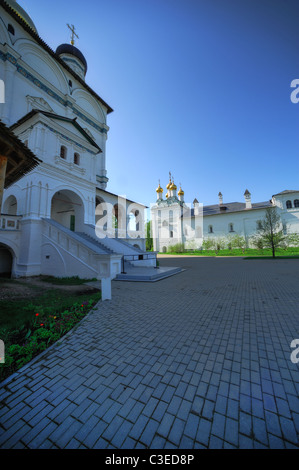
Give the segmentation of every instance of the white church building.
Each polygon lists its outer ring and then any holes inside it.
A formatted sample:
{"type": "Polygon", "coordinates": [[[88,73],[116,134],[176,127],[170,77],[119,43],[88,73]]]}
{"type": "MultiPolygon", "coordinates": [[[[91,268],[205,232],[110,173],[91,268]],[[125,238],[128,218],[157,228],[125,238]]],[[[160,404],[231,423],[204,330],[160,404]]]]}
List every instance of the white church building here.
{"type": "Polygon", "coordinates": [[[38,275],[42,274],[67,277],[77,275],[84,278],[114,277],[121,272],[123,260],[129,260],[134,265],[153,265],[154,260],[145,255],[144,215],[146,207],[142,204],[121,198],[107,190],[108,180],[106,165],[106,145],[108,133],[107,117],[113,110],[86,82],[87,62],[80,50],[72,43],[59,45],[55,52],[42,40],[33,21],[20,5],[14,0],[0,0],[0,78],[5,87],[5,103],[0,104],[0,119],[13,134],[28,147],[41,162],[33,170],[5,189],[0,215],[0,275],[9,272],[13,277],[38,275]]]}
{"type": "Polygon", "coordinates": [[[251,239],[257,232],[260,222],[264,218],[266,208],[276,207],[285,234],[290,233],[299,233],[299,190],[285,190],[273,195],[268,201],[258,202],[253,202],[249,190],[244,191],[244,202],[225,202],[222,193],[218,194],[218,204],[208,205],[201,205],[196,198],[191,205],[184,202],[184,192],[181,187],[177,192],[177,187],[170,175],[165,195],[163,199],[163,189],[159,184],[156,190],[157,198],[156,203],[151,206],[152,233],[155,251],[164,252],[168,251],[169,247],[179,243],[190,249],[201,249],[203,240],[220,238],[228,240],[235,235],[244,236],[247,246],[251,247],[251,239]]]}

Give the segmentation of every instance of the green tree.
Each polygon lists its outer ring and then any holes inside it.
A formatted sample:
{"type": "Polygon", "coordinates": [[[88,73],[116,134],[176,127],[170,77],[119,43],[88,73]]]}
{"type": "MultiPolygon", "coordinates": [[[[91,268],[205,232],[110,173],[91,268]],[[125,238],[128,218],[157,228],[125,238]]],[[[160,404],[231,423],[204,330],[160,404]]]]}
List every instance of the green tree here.
{"type": "Polygon", "coordinates": [[[289,246],[298,247],[299,247],[299,233],[289,233],[287,236],[287,241],[289,246]]]}
{"type": "Polygon", "coordinates": [[[240,249],[244,254],[246,247],[246,242],[245,237],[238,234],[235,234],[231,239],[231,245],[233,249],[240,249]]]}
{"type": "Polygon", "coordinates": [[[210,250],[215,249],[216,243],[215,245],[215,240],[212,238],[208,238],[210,237],[203,239],[202,246],[203,250],[210,250]]]}
{"type": "Polygon", "coordinates": [[[225,249],[226,244],[226,240],[225,237],[217,237],[215,241],[216,249],[218,251],[225,249]]]}
{"type": "Polygon", "coordinates": [[[151,221],[147,221],[149,222],[146,222],[146,251],[153,251],[153,238],[151,238],[151,221]]]}
{"type": "Polygon", "coordinates": [[[271,249],[273,258],[275,258],[275,254],[278,248],[286,248],[287,242],[287,237],[284,233],[282,226],[280,217],[277,211],[276,207],[270,207],[266,209],[266,213],[264,219],[259,221],[259,227],[258,232],[256,238],[256,243],[260,243],[260,245],[267,249],[271,249]]]}

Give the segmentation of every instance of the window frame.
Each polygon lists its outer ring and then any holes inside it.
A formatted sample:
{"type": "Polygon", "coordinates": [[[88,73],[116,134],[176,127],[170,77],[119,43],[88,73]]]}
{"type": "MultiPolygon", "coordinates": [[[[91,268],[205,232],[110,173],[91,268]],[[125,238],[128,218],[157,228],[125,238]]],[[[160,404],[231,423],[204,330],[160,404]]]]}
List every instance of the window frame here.
{"type": "Polygon", "coordinates": [[[67,147],[65,145],[61,145],[60,148],[60,158],[64,160],[67,160],[67,147]]]}
{"type": "Polygon", "coordinates": [[[80,154],[78,152],[74,152],[74,155],[73,162],[76,166],[80,166],[80,154]]]}

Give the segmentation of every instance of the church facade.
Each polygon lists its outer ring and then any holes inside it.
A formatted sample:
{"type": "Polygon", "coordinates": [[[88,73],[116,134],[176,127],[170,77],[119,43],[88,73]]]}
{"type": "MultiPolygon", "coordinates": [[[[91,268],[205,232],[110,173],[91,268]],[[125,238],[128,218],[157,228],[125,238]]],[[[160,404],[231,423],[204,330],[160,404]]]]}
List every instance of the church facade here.
{"type": "MultiPolygon", "coordinates": [[[[73,43],[59,45],[55,52],[41,39],[31,18],[15,0],[0,0],[0,77],[5,86],[5,103],[0,104],[0,119],[33,153],[41,162],[35,169],[5,190],[1,209],[0,232],[0,246],[3,253],[7,249],[12,255],[12,275],[17,277],[44,274],[59,276],[78,276],[88,278],[114,277],[120,272],[123,257],[133,260],[138,258],[139,264],[151,265],[150,259],[142,261],[145,250],[144,219],[145,205],[127,200],[107,191],[108,179],[106,164],[106,145],[109,129],[107,121],[109,115],[113,110],[85,81],[88,66],[84,55],[73,43]]],[[[0,275],[4,269],[0,262],[0,275]]]]}
{"type": "Polygon", "coordinates": [[[273,195],[268,201],[258,202],[252,202],[251,194],[247,189],[244,194],[244,202],[232,202],[226,203],[220,191],[218,195],[218,204],[202,206],[195,198],[192,204],[187,204],[184,200],[184,192],[181,187],[177,192],[177,187],[170,176],[166,189],[165,197],[163,198],[163,188],[159,185],[156,190],[157,200],[151,207],[152,233],[155,251],[164,252],[168,251],[169,247],[178,244],[183,244],[188,249],[201,249],[203,241],[210,239],[216,241],[221,239],[228,243],[235,234],[244,237],[247,246],[252,246],[252,239],[257,233],[260,222],[265,216],[265,210],[270,207],[276,207],[279,215],[284,233],[299,233],[299,190],[285,190],[273,195]]]}

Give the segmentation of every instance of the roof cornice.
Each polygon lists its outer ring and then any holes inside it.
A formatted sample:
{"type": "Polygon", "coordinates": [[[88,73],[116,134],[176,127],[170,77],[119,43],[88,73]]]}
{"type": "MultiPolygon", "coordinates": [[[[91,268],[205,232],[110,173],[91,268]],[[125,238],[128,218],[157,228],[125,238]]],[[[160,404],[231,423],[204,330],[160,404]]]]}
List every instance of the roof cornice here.
{"type": "Polygon", "coordinates": [[[88,91],[103,105],[107,108],[107,114],[113,112],[113,110],[93,89],[87,85],[85,81],[78,76],[42,39],[4,0],[0,0],[0,6],[2,6],[6,12],[10,14],[14,19],[14,20],[20,24],[27,33],[31,35],[34,40],[48,53],[63,67],[88,91]]]}

